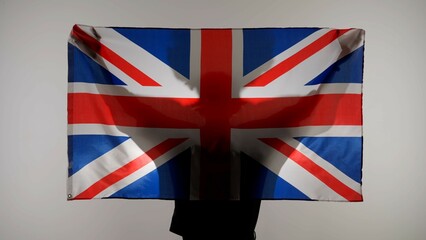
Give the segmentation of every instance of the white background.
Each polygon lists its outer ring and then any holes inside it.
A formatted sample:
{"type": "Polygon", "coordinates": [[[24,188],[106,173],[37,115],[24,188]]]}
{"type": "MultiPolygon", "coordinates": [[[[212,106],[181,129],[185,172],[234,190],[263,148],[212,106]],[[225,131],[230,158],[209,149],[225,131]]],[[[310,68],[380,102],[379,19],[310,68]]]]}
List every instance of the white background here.
{"type": "Polygon", "coordinates": [[[170,239],[181,239],[168,231],[174,202],[156,200],[136,201],[122,200],[66,201],[66,171],[67,167],[66,140],[67,39],[74,23],[103,26],[216,27],[280,27],[311,26],[345,28],[349,26],[366,29],[364,104],[365,143],[364,148],[364,203],[343,203],[280,201],[263,201],[257,231],[259,240],[345,239],[406,240],[426,239],[426,162],[426,26],[426,1],[342,1],[338,0],[308,1],[230,1],[121,1],[8,1],[0,0],[0,235],[0,239],[57,239],[61,240],[170,239]]]}

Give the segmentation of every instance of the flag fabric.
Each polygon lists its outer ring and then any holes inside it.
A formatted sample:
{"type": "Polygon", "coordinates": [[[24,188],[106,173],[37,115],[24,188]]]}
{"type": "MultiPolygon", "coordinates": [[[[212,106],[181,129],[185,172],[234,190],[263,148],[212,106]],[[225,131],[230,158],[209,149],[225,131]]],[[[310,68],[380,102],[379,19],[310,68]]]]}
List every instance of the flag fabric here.
{"type": "Polygon", "coordinates": [[[68,43],[69,74],[68,79],[68,200],[104,198],[169,199],[279,199],[337,201],[362,201],[362,90],[364,39],[364,31],[359,29],[299,28],[217,29],[185,29],[98,27],[74,25],[68,43]]]}

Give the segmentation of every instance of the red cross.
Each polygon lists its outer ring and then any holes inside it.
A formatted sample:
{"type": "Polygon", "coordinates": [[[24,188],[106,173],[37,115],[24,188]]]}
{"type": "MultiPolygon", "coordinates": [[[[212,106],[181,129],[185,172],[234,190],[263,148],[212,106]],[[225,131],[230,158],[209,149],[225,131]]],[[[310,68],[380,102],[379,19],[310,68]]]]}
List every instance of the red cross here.
{"type": "MultiPolygon", "coordinates": [[[[175,128],[200,129],[201,151],[202,186],[204,198],[226,198],[229,194],[229,163],[231,139],[231,128],[253,129],[258,128],[277,128],[307,126],[336,125],[361,125],[361,94],[331,94],[300,97],[262,98],[232,98],[232,30],[201,30],[201,57],[200,98],[164,98],[116,96],[82,93],[69,93],[69,124],[90,123],[125,126],[160,128],[175,128]]],[[[83,32],[83,37],[77,37],[82,41],[88,42],[88,47],[110,58],[118,57],[109,52],[108,48],[96,41],[97,45],[93,46],[93,39],[83,32]]],[[[152,86],[154,80],[150,79],[148,83],[152,86]]],[[[279,148],[275,140],[273,147],[279,148]]]]}

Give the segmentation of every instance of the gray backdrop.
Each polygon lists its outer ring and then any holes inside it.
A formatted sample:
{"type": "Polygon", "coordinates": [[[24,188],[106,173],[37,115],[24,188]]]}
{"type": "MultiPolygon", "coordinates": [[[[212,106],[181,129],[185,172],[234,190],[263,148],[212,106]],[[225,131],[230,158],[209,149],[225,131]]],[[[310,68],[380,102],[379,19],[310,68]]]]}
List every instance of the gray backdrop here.
{"type": "Polygon", "coordinates": [[[63,1],[0,1],[0,239],[90,239],[114,240],[119,239],[180,239],[168,230],[174,202],[156,200],[138,201],[118,200],[66,201],[66,171],[67,167],[66,142],[67,37],[74,23],[109,26],[212,27],[258,27],[313,26],[342,28],[349,27],[365,28],[366,32],[364,103],[365,142],[364,149],[364,203],[339,203],[284,201],[263,201],[257,228],[258,239],[270,240],[335,239],[415,240],[425,239],[426,231],[425,185],[426,181],[426,107],[426,59],[426,1],[342,1],[338,0],[318,1],[233,1],[229,0],[217,1],[85,1],[81,0],[63,1]]]}

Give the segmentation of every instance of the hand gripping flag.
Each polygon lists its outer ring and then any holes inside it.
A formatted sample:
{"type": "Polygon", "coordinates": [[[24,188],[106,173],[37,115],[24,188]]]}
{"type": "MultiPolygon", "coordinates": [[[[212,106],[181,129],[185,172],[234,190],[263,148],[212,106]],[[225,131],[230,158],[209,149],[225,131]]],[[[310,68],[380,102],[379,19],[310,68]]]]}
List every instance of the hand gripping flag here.
{"type": "Polygon", "coordinates": [[[158,199],[283,199],[337,201],[362,201],[361,185],[362,167],[362,90],[364,31],[359,29],[297,28],[225,29],[178,29],[94,27],[74,25],[68,43],[69,65],[68,88],[68,152],[69,158],[68,199],[119,198],[158,199]]]}

